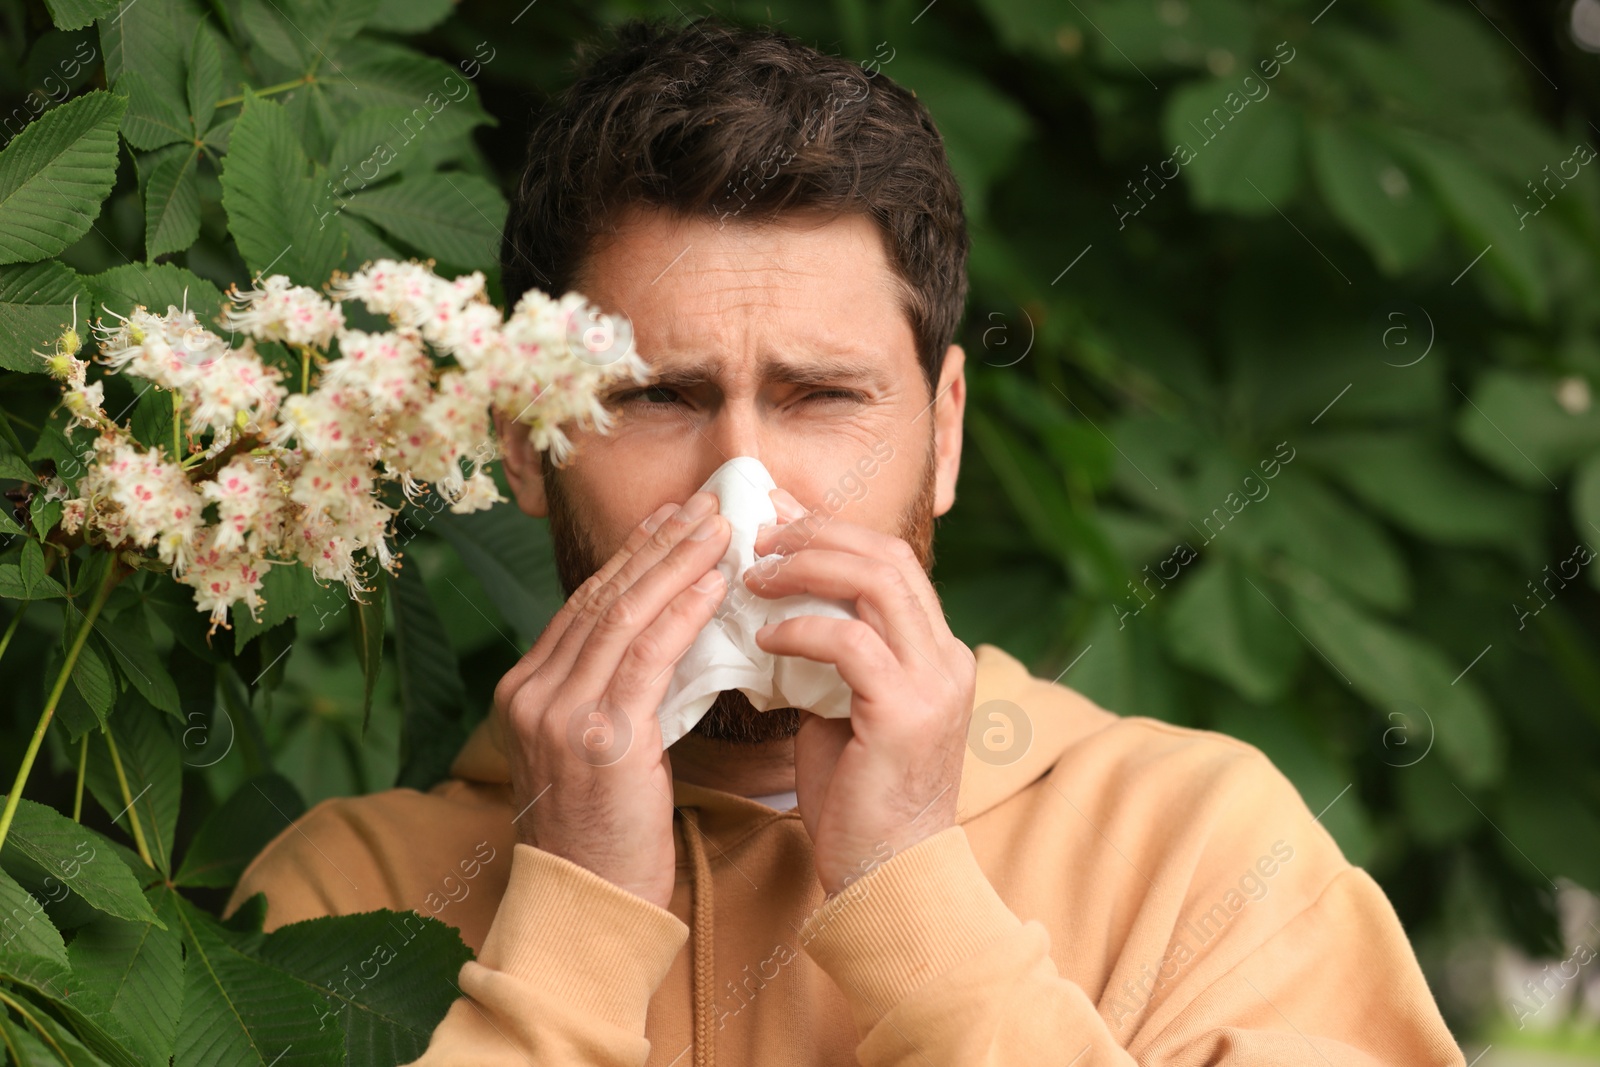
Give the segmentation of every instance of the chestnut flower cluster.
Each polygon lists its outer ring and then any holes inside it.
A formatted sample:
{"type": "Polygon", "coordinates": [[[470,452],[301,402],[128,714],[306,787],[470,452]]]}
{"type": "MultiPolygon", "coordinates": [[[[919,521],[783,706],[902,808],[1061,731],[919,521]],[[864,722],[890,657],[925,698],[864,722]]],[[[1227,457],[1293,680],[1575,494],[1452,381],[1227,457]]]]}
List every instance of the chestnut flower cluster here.
{"type": "Polygon", "coordinates": [[[47,493],[63,500],[62,529],[118,551],[139,551],[146,566],[165,568],[193,590],[198,609],[210,613],[213,631],[241,601],[255,615],[268,567],[304,563],[320,581],[340,580],[358,600],[367,559],[393,572],[400,562],[386,540],[395,511],[379,498],[383,483],[395,482],[412,502],[430,488],[461,514],[504,501],[484,465],[495,457],[490,407],[506,412],[559,467],[574,449],[562,426],[571,423],[607,432],[611,418],[598,397],[618,378],[646,381],[649,367],[635,352],[627,320],[602,314],[575,292],[558,299],[532,289],[505,318],[488,300],[481,271],[449,281],[426,264],[379,259],[350,276],[337,272],[325,295],[272,274],[244,293],[232,288],[219,325],[244,339],[236,348],[185,307],[158,316],[140,305],[113,325],[98,324],[101,364],[171,393],[174,407],[174,445],[146,447],[103,411],[103,382],[87,383],[87,361],[74,358],[78,337],[69,330],[54,354],[40,354],[61,384],[71,423],[98,429],[91,461],[72,494],[58,482],[47,493]],[[279,341],[301,356],[300,384],[263,358],[255,346],[279,341]],[[388,320],[390,329],[370,333],[347,327],[342,303],[353,300],[388,320]],[[177,455],[180,431],[189,455],[177,455]]]}

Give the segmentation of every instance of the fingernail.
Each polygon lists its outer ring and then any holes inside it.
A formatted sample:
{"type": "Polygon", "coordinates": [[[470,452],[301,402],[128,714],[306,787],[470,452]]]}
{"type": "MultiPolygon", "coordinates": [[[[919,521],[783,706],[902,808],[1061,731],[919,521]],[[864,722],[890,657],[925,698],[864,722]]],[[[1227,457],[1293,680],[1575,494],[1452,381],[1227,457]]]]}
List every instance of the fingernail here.
{"type": "Polygon", "coordinates": [[[712,511],[716,500],[715,495],[707,491],[700,491],[693,495],[674,516],[684,522],[689,522],[707,515],[712,511]]]}
{"type": "Polygon", "coordinates": [[[669,503],[661,506],[644,521],[643,527],[647,532],[654,533],[675,509],[675,505],[669,503]]]}
{"type": "Polygon", "coordinates": [[[690,541],[702,541],[707,539],[716,531],[718,516],[708,516],[687,536],[690,541]]]}
{"type": "Polygon", "coordinates": [[[714,590],[721,581],[720,571],[713,569],[699,579],[693,584],[692,588],[703,593],[708,593],[714,590]]]}

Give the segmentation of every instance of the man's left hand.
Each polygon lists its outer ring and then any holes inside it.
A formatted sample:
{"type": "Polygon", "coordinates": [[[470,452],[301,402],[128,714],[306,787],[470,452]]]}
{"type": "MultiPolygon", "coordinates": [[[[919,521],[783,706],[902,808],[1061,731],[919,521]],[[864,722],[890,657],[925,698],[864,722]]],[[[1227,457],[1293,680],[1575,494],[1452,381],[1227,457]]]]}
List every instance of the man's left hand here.
{"type": "Polygon", "coordinates": [[[800,593],[852,602],[860,619],[850,620],[804,614],[761,629],[756,642],[767,651],[833,664],[853,692],[849,717],[841,720],[806,714],[795,740],[796,790],[801,817],[814,843],[814,866],[829,897],[897,853],[955,824],[957,800],[975,688],[975,655],[951,633],[936,593],[913,550],[903,539],[831,517],[796,523],[808,513],[783,489],[772,491],[780,523],[763,529],[754,546],[756,556],[782,552],[786,557],[777,567],[752,567],[745,575],[746,586],[757,595],[776,598],[800,593]]]}

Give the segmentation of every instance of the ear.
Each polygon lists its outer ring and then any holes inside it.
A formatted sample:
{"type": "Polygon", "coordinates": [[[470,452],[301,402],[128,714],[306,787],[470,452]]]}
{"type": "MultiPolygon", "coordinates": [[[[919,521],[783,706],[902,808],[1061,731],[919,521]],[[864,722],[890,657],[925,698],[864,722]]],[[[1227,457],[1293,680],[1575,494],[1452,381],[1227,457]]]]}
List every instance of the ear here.
{"type": "Polygon", "coordinates": [[[497,408],[492,411],[496,436],[506,477],[520,509],[532,517],[543,518],[548,516],[548,505],[542,471],[542,454],[533,447],[528,428],[512,420],[497,408]]]}
{"type": "Polygon", "coordinates": [[[934,421],[936,480],[934,516],[942,516],[953,506],[962,450],[966,387],[964,370],[965,354],[961,345],[952,344],[948,349],[943,363],[935,402],[934,421]]]}

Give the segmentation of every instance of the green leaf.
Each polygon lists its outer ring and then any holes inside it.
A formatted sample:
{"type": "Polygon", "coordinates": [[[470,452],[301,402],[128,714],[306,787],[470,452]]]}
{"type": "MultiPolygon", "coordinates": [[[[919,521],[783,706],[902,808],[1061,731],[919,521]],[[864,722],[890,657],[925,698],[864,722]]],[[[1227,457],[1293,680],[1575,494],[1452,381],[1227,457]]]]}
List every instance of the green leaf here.
{"type": "Polygon", "coordinates": [[[1301,578],[1292,586],[1285,610],[1297,623],[1314,651],[1331,665],[1336,678],[1350,685],[1375,707],[1413,717],[1420,707],[1429,725],[1429,735],[1439,752],[1469,786],[1484,786],[1500,778],[1505,745],[1496,719],[1471,677],[1460,677],[1467,662],[1452,664],[1434,646],[1403,630],[1366,615],[1334,594],[1323,582],[1301,578]]]}
{"type": "Polygon", "coordinates": [[[366,109],[342,125],[329,157],[328,170],[339,195],[352,195],[379,181],[392,177],[417,158],[422,146],[457,136],[470,129],[470,116],[459,109],[447,109],[421,123],[414,118],[415,108],[388,105],[366,109]]]}
{"type": "MultiPolygon", "coordinates": [[[[1577,528],[1580,539],[1591,544],[1600,541],[1600,453],[1583,462],[1576,473],[1571,505],[1573,520],[1577,528]]],[[[1590,573],[1591,582],[1600,582],[1600,567],[1590,573]]]]}
{"type": "MultiPolygon", "coordinates": [[[[101,725],[105,724],[115,702],[117,690],[115,679],[106,655],[102,650],[101,640],[91,633],[84,641],[73,667],[71,682],[101,725]]],[[[75,620],[81,626],[81,617],[75,620]]]]}
{"type": "MultiPolygon", "coordinates": [[[[132,813],[137,815],[155,867],[165,875],[172,871],[172,850],[179,809],[181,778],[180,752],[165,715],[136,696],[125,700],[109,724],[127,781],[128,796],[133,798],[132,813]]],[[[104,737],[91,737],[86,783],[96,799],[122,830],[133,836],[127,798],[123,794],[104,737]]]]}
{"type": "MultiPolygon", "coordinates": [[[[20,481],[38,485],[38,478],[28,460],[15,452],[9,444],[0,439],[0,480],[20,481]]],[[[7,504],[0,506],[0,515],[8,524],[6,531],[12,533],[21,533],[23,529],[11,519],[11,507],[7,504]]]]}
{"type": "Polygon", "coordinates": [[[59,881],[92,908],[122,919],[145,922],[159,920],[143,895],[131,869],[118,856],[109,840],[46,806],[24,798],[20,798],[12,826],[0,856],[0,866],[24,883],[50,877],[59,881]]]}
{"type": "Polygon", "coordinates": [[[200,195],[196,178],[199,148],[190,148],[163,158],[152,171],[145,191],[146,257],[151,261],[161,254],[185,249],[194,243],[200,232],[200,195]]]}
{"type": "Polygon", "coordinates": [[[25,600],[44,599],[66,596],[66,591],[57,580],[45,573],[42,549],[37,541],[29,540],[23,544],[19,564],[0,564],[0,597],[25,600]]]}
{"type": "Polygon", "coordinates": [[[183,988],[183,964],[181,940],[175,928],[163,929],[151,923],[134,923],[102,918],[79,928],[68,951],[78,994],[85,991],[94,996],[127,1035],[129,1045],[145,1064],[165,1064],[170,1060],[174,1046],[183,988]]]}
{"type": "Polygon", "coordinates": [[[446,263],[469,269],[490,269],[497,262],[499,237],[508,207],[496,186],[473,174],[440,172],[412,175],[365,191],[349,199],[345,209],[379,225],[397,238],[446,263]]]}
{"type": "Polygon", "coordinates": [[[1554,382],[1511,370],[1488,370],[1458,409],[1455,424],[1457,435],[1466,448],[1515,483],[1543,492],[1576,461],[1600,449],[1600,407],[1591,407],[1576,415],[1566,410],[1556,400],[1554,382]]]}
{"type": "Polygon", "coordinates": [[[1366,430],[1325,437],[1305,446],[1306,454],[1373,510],[1428,541],[1443,544],[1501,546],[1514,550],[1525,549],[1538,537],[1538,513],[1531,498],[1488,477],[1451,454],[1436,438],[1419,432],[1366,430]]]}
{"type": "Polygon", "coordinates": [[[318,1012],[331,1032],[342,1034],[350,1067],[377,1067],[409,1062],[421,1055],[456,995],[455,981],[460,967],[473,956],[454,927],[417,913],[382,910],[351,915],[320,918],[284,925],[265,937],[258,951],[259,959],[305,983],[318,997],[318,1012]]]}
{"type": "Polygon", "coordinates": [[[1217,556],[1181,584],[1174,594],[1167,620],[1167,640],[1176,660],[1221,680],[1255,703],[1265,703],[1284,695],[1302,660],[1302,647],[1296,633],[1259,589],[1259,580],[1253,588],[1245,571],[1226,556],[1217,556]]]}
{"type": "Polygon", "coordinates": [[[134,688],[152,707],[184,721],[178,689],[165,664],[155,650],[147,622],[137,612],[124,616],[119,616],[111,630],[115,635],[101,631],[111,649],[120,672],[134,688]]]}
{"type": "Polygon", "coordinates": [[[236,609],[229,614],[234,630],[236,656],[255,637],[290,618],[304,614],[316,614],[319,619],[341,608],[348,598],[344,586],[334,583],[322,586],[307,567],[297,562],[271,565],[263,577],[258,618],[252,618],[247,609],[236,609]]]}
{"type": "Polygon", "coordinates": [[[117,18],[100,21],[99,27],[107,84],[120,89],[120,81],[128,72],[138,72],[156,99],[167,102],[167,107],[179,113],[180,118],[186,116],[185,93],[187,51],[197,25],[202,21],[204,6],[191,0],[136,0],[120,4],[117,18]]]}
{"type": "MultiPolygon", "coordinates": [[[[1411,600],[1411,574],[1388,533],[1362,511],[1355,509],[1308,471],[1290,470],[1271,483],[1271,493],[1239,516],[1240,533],[1256,538],[1368,604],[1386,610],[1402,610],[1411,600]],[[1253,519],[1249,512],[1260,509],[1253,519]]],[[[1216,536],[1219,540],[1234,533],[1231,526],[1216,536]]]]}
{"type": "Polygon", "coordinates": [[[55,256],[89,230],[114,182],[117,162],[117,129],[127,102],[115,94],[98,91],[80,96],[41,116],[12,140],[0,154],[0,264],[55,256]]]}
{"type": "Polygon", "coordinates": [[[435,528],[454,548],[506,622],[514,628],[523,647],[531,646],[564,599],[557,577],[546,524],[533,519],[515,508],[501,506],[459,516],[445,511],[434,516],[435,528]]]}
{"type": "Polygon", "coordinates": [[[338,67],[331,58],[339,43],[354,37],[377,9],[378,0],[244,0],[240,11],[257,45],[274,58],[300,72],[323,72],[322,76],[338,78],[338,67]]]}
{"type": "Polygon", "coordinates": [[[1357,126],[1333,122],[1318,122],[1311,128],[1309,144],[1311,160],[1321,193],[1335,215],[1367,248],[1385,274],[1394,275],[1417,265],[1436,244],[1444,222],[1434,204],[1422,193],[1418,178],[1381,144],[1357,126]]]}
{"type": "MultiPolygon", "coordinates": [[[[69,966],[63,939],[44,910],[43,904],[4,871],[0,871],[0,928],[0,973],[11,973],[13,967],[19,968],[30,963],[41,962],[60,967],[69,966]]],[[[53,886],[51,892],[58,896],[53,886]]]]}
{"type": "Polygon", "coordinates": [[[194,134],[186,113],[185,103],[181,95],[172,95],[174,86],[146,78],[140,71],[129,70],[117,81],[116,89],[127,96],[127,110],[123,118],[121,129],[124,139],[134,148],[151,150],[193,139],[194,134]]]}
{"type": "Polygon", "coordinates": [[[97,20],[115,12],[118,6],[118,0],[46,0],[46,6],[50,13],[52,21],[57,28],[63,30],[74,30],[86,27],[97,20]]]}
{"type": "Polygon", "coordinates": [[[351,636],[364,678],[362,709],[363,716],[362,729],[364,735],[370,719],[373,692],[381,669],[383,644],[385,587],[384,572],[379,570],[369,592],[369,597],[364,603],[352,599],[350,603],[351,636]]]}
{"type": "MultiPolygon", "coordinates": [[[[173,1063],[174,1067],[207,1067],[217,1064],[287,1067],[292,1064],[312,1065],[341,1062],[342,1039],[337,1028],[314,1029],[309,1023],[324,1009],[315,991],[294,978],[251,957],[226,929],[174,891],[168,891],[161,908],[182,928],[187,955],[184,974],[184,991],[173,1063]]],[[[348,948],[325,944],[325,950],[347,956],[348,948]]]]}
{"type": "Polygon", "coordinates": [[[268,269],[319,290],[342,261],[346,238],[336,217],[321,217],[332,211],[319,181],[310,176],[305,155],[282,106],[247,93],[240,118],[234,126],[222,175],[223,203],[241,254],[253,272],[268,269]]]}
{"type": "Polygon", "coordinates": [[[200,322],[214,329],[220,328],[217,322],[223,303],[223,294],[214,284],[188,270],[172,264],[140,264],[134,263],[111,269],[85,279],[103,321],[110,322],[109,315],[127,316],[136,305],[141,305],[158,315],[165,313],[169,307],[187,308],[195,312],[200,322]]]}
{"type": "Polygon", "coordinates": [[[274,772],[248,779],[202,823],[185,853],[174,883],[189,887],[224,888],[234,885],[245,868],[276,835],[305,811],[305,803],[289,780],[274,772]]]}
{"type": "Polygon", "coordinates": [[[54,353],[56,340],[67,326],[72,324],[75,310],[80,319],[80,334],[84,334],[91,308],[80,277],[66,265],[56,261],[0,267],[0,369],[45,374],[46,365],[36,352],[54,353]]]}
{"type": "Polygon", "coordinates": [[[402,764],[395,786],[427,789],[444,777],[455,754],[467,738],[462,716],[467,701],[456,652],[437,614],[427,587],[416,567],[403,567],[392,583],[396,651],[403,715],[400,759],[402,764]]]}
{"type": "Polygon", "coordinates": [[[202,134],[209,130],[215,111],[215,102],[223,96],[222,55],[217,43],[207,23],[202,21],[196,28],[188,51],[186,92],[190,118],[195,132],[202,134]]]}
{"type": "MultiPolygon", "coordinates": [[[[989,186],[1009,169],[1034,128],[1029,115],[1015,100],[997,89],[996,81],[979,76],[967,67],[942,63],[917,56],[908,48],[899,50],[882,70],[891,73],[894,81],[914,91],[936,121],[952,168],[963,191],[964,204],[971,218],[985,219],[989,186]]],[[[846,112],[861,105],[844,94],[824,105],[830,112],[846,112]]],[[[822,128],[845,117],[842,113],[837,119],[830,115],[818,119],[815,126],[822,128]]]]}
{"type": "Polygon", "coordinates": [[[1517,195],[1491,178],[1482,168],[1455,147],[1409,131],[1405,136],[1396,136],[1391,147],[1405,155],[1430,186],[1433,196],[1460,237],[1464,258],[1461,265],[1464,271],[1481,252],[1483,260],[1472,268],[1476,283],[1491,275],[1499,275],[1525,315],[1541,320],[1546,314],[1550,299],[1548,272],[1542,267],[1529,234],[1518,223],[1512,207],[1517,195]]]}
{"type": "Polygon", "coordinates": [[[449,16],[454,9],[454,0],[382,0],[367,22],[367,29],[407,35],[420,33],[432,28],[449,16]]]}
{"type": "MultiPolygon", "coordinates": [[[[1174,146],[1173,154],[1156,167],[1158,177],[1171,180],[1168,171],[1176,168],[1188,179],[1194,203],[1201,208],[1266,216],[1284,208],[1298,187],[1301,168],[1301,115],[1293,105],[1270,94],[1269,83],[1257,81],[1268,93],[1256,99],[1242,91],[1238,82],[1219,79],[1184,85],[1174,93],[1164,119],[1165,134],[1174,146]]],[[[1124,207],[1142,211],[1143,201],[1134,196],[1124,207]]]]}
{"type": "Polygon", "coordinates": [[[60,520],[63,508],[62,500],[53,500],[42,502],[36,500],[31,508],[30,519],[35,535],[42,540],[46,539],[49,533],[60,520]]]}

